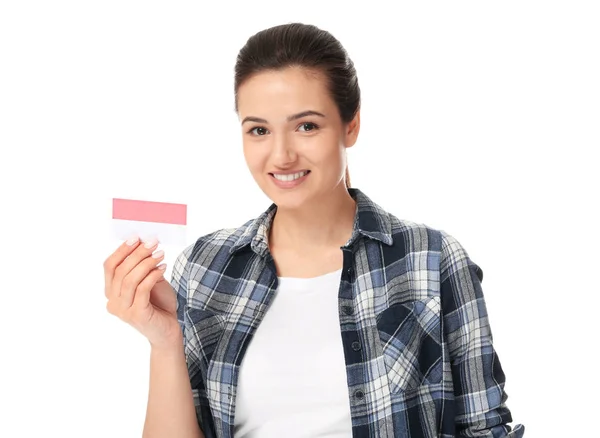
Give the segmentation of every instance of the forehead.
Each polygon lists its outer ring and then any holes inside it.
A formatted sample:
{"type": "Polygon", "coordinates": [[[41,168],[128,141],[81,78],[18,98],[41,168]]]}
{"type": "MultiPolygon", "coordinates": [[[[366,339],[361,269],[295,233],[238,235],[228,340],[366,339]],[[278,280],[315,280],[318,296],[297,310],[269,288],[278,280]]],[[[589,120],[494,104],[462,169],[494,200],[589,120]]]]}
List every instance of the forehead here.
{"type": "Polygon", "coordinates": [[[268,114],[284,116],[306,110],[330,111],[336,107],[327,87],[326,77],[320,72],[298,67],[291,67],[281,70],[271,70],[258,73],[246,80],[238,89],[238,108],[240,117],[250,116],[263,116],[268,118],[268,114]]]}

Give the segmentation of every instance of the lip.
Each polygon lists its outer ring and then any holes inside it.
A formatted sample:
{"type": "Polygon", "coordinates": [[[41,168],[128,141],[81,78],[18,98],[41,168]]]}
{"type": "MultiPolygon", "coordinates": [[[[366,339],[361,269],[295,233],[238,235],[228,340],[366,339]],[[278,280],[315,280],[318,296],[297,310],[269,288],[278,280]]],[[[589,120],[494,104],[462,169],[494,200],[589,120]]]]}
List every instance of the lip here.
{"type": "MultiPolygon", "coordinates": [[[[308,171],[307,174],[300,178],[292,181],[281,181],[275,178],[273,174],[269,173],[270,176],[275,185],[279,187],[279,188],[288,189],[296,187],[303,183],[311,173],[312,172],[308,171]]],[[[292,172],[291,174],[295,173],[299,172],[298,171],[296,172],[292,172]]],[[[286,175],[290,173],[285,173],[286,175]]]]}
{"type": "Polygon", "coordinates": [[[299,170],[280,172],[269,172],[269,174],[274,175],[272,174],[285,175],[292,175],[296,173],[305,172],[311,172],[307,169],[299,169],[299,170]]]}

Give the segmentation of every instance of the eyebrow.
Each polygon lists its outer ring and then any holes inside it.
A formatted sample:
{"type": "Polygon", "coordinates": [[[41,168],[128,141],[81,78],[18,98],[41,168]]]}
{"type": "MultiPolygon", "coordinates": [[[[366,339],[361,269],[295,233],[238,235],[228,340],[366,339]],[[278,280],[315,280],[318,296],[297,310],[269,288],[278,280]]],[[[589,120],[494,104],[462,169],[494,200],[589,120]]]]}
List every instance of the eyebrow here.
{"type": "MultiPolygon", "coordinates": [[[[319,112],[312,110],[307,110],[287,117],[287,121],[290,122],[310,115],[319,116],[325,118],[325,115],[319,112]]],[[[264,123],[268,123],[267,120],[258,117],[248,116],[243,119],[242,125],[247,122],[264,123]]]]}

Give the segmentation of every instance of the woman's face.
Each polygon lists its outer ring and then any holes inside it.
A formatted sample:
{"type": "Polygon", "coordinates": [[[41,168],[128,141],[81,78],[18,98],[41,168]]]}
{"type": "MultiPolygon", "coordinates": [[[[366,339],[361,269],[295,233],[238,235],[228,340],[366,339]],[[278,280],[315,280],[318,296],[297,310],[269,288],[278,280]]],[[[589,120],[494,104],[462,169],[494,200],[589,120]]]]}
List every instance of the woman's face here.
{"type": "Polygon", "coordinates": [[[312,200],[323,200],[335,190],[345,191],[344,175],[346,166],[345,148],[353,146],[359,131],[360,119],[359,113],[350,124],[343,124],[336,105],[329,93],[324,77],[316,72],[299,68],[289,68],[279,71],[268,71],[259,73],[245,81],[238,89],[238,113],[241,124],[245,159],[254,179],[266,195],[281,208],[298,208],[312,200]],[[295,181],[278,181],[275,175],[294,174],[285,178],[297,177],[300,172],[308,174],[295,181]]]}

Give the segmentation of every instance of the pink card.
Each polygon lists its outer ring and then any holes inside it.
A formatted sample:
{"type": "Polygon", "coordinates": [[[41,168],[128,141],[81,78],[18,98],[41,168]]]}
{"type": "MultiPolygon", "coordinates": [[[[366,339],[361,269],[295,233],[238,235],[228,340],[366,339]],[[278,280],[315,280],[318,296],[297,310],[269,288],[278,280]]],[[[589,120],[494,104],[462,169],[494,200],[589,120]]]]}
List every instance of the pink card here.
{"type": "Polygon", "coordinates": [[[115,198],[112,201],[112,227],[114,236],[122,242],[133,235],[137,235],[143,240],[153,237],[157,238],[160,243],[170,245],[186,245],[187,204],[182,204],[115,198]]]}

